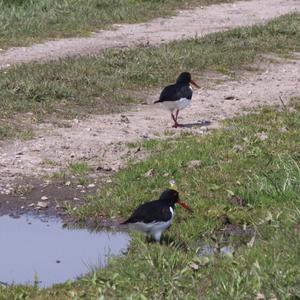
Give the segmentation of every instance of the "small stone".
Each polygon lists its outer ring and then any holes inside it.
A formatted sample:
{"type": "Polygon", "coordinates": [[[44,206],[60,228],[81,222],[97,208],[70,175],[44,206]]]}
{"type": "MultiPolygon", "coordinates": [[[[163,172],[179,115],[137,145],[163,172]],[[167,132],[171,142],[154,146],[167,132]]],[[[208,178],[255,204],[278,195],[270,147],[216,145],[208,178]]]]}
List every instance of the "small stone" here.
{"type": "Polygon", "coordinates": [[[268,139],[268,134],[264,132],[260,132],[262,133],[258,133],[257,136],[259,139],[259,140],[264,141],[268,139]]]}
{"type": "Polygon", "coordinates": [[[188,168],[192,168],[199,167],[201,165],[201,161],[199,160],[193,160],[189,161],[186,165],[188,168]]]}
{"type": "Polygon", "coordinates": [[[65,184],[66,186],[70,186],[71,184],[70,180],[69,182],[68,180],[65,184]]]}
{"type": "Polygon", "coordinates": [[[199,265],[193,262],[189,263],[189,267],[193,270],[196,271],[199,269],[199,265]]]}
{"type": "Polygon", "coordinates": [[[208,127],[206,126],[201,126],[200,129],[201,130],[204,132],[207,132],[208,131],[208,127]]]}
{"type": "Polygon", "coordinates": [[[151,177],[155,175],[155,171],[152,169],[148,170],[144,175],[144,177],[151,177]]]}
{"type": "Polygon", "coordinates": [[[252,91],[250,89],[247,94],[250,95],[252,94],[252,91]]]}
{"type": "Polygon", "coordinates": [[[48,200],[48,197],[47,196],[43,196],[42,195],[41,200],[46,201],[44,200],[48,200]]]}
{"type": "Polygon", "coordinates": [[[96,186],[94,185],[96,184],[92,183],[88,185],[87,188],[94,188],[96,186]]]}
{"type": "Polygon", "coordinates": [[[38,207],[36,208],[47,208],[49,203],[48,202],[44,202],[38,201],[36,206],[38,207]]]}

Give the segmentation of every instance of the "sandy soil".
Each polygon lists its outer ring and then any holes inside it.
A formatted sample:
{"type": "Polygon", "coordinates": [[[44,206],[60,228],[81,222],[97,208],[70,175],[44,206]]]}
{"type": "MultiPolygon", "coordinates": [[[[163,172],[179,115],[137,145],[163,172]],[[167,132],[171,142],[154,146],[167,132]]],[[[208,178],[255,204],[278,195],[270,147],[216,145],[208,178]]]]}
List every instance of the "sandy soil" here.
{"type": "MultiPolygon", "coordinates": [[[[279,95],[286,101],[293,96],[300,96],[300,56],[296,54],[296,58],[287,60],[271,58],[265,58],[265,64],[261,71],[253,73],[244,73],[241,79],[237,81],[227,81],[212,88],[195,91],[191,107],[183,111],[180,115],[180,121],[186,124],[185,128],[171,129],[172,122],[169,114],[160,104],[138,105],[127,112],[121,114],[99,115],[92,116],[87,120],[71,120],[69,128],[58,128],[50,124],[42,124],[36,127],[36,138],[28,141],[17,140],[12,142],[2,142],[0,153],[0,176],[3,182],[17,176],[26,176],[51,173],[60,169],[71,162],[80,160],[95,161],[104,168],[110,168],[117,171],[123,163],[122,157],[131,157],[133,150],[128,149],[125,144],[139,141],[145,139],[162,137],[167,130],[176,135],[184,131],[190,131],[201,134],[208,129],[200,124],[196,126],[199,121],[212,121],[212,126],[216,126],[220,120],[244,113],[249,109],[263,105],[280,104],[279,95]],[[234,100],[225,100],[229,96],[233,96],[234,100]]],[[[148,101],[153,101],[152,97],[148,101]]]]}
{"type": "Polygon", "coordinates": [[[147,23],[136,24],[114,25],[114,31],[109,30],[96,32],[90,38],[76,38],[64,39],[37,44],[30,47],[24,47],[14,48],[0,54],[0,69],[19,63],[35,61],[46,61],[55,59],[61,57],[96,54],[105,49],[115,47],[132,47],[141,44],[148,44],[155,45],[174,40],[190,38],[197,36],[201,37],[209,33],[227,30],[234,27],[250,25],[261,23],[281,15],[296,11],[300,11],[300,0],[253,0],[251,1],[240,1],[229,4],[214,5],[206,7],[189,10],[179,11],[177,15],[171,18],[159,18],[147,23]]]}

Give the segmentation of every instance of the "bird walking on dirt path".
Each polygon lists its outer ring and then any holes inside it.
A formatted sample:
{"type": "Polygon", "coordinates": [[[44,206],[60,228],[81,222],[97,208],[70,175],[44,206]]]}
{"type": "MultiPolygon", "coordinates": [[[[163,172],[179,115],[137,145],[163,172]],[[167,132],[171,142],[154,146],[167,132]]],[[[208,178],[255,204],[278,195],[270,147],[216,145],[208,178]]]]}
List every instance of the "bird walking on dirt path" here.
{"type": "Polygon", "coordinates": [[[165,87],[161,92],[159,100],[158,100],[153,103],[160,103],[164,104],[167,109],[171,112],[171,116],[174,122],[173,127],[178,128],[176,127],[183,126],[177,122],[179,111],[189,106],[191,102],[193,92],[191,84],[198,88],[200,88],[191,78],[191,74],[188,72],[182,72],[177,79],[175,84],[170,85],[165,87]]]}
{"type": "Polygon", "coordinates": [[[145,233],[146,237],[150,237],[159,243],[161,236],[162,232],[171,226],[174,217],[175,211],[175,204],[177,203],[192,213],[192,209],[184,202],[179,199],[179,195],[177,191],[173,189],[166,189],[160,196],[158,200],[147,202],[143,204],[136,208],[132,214],[126,221],[120,224],[127,224],[132,226],[132,227],[145,233]]]}

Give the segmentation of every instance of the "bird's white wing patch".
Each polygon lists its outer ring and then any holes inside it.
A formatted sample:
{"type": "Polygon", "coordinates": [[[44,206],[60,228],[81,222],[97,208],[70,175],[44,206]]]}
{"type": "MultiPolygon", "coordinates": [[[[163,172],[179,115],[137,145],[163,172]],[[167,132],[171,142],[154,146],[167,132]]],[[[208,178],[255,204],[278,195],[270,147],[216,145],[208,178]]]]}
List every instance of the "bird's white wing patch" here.
{"type": "Polygon", "coordinates": [[[174,216],[174,211],[172,207],[170,206],[169,208],[172,215],[172,220],[174,216]]]}

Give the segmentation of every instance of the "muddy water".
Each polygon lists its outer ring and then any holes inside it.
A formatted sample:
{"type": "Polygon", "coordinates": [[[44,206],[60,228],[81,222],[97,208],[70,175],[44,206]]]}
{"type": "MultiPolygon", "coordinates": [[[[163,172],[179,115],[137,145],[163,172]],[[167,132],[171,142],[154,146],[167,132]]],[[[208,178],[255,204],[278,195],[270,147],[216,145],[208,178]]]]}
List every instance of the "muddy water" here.
{"type": "Polygon", "coordinates": [[[7,216],[0,216],[0,282],[8,284],[33,284],[36,282],[42,287],[48,287],[56,283],[62,283],[68,280],[73,280],[82,275],[87,273],[95,268],[102,267],[106,264],[109,256],[120,255],[128,247],[129,241],[129,237],[126,233],[118,232],[90,232],[85,229],[64,229],[62,222],[58,219],[38,219],[32,216],[22,216],[18,219],[7,216]]]}

